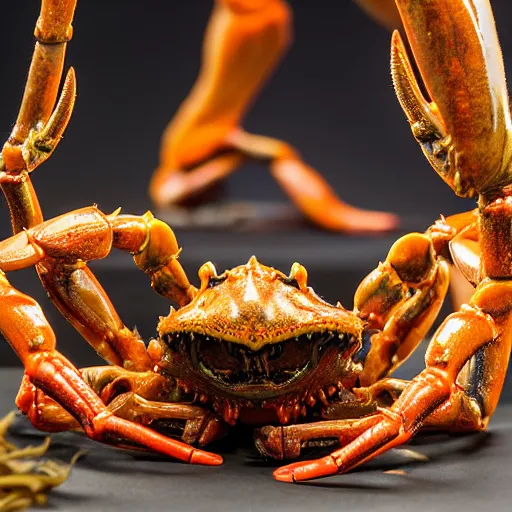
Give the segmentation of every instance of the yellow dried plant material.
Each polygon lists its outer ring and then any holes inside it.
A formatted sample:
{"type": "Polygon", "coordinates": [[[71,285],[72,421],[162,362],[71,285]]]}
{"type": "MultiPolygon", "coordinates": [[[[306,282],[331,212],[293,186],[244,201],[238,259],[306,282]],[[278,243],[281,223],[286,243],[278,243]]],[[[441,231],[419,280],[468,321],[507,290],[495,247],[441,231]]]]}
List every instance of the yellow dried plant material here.
{"type": "Polygon", "coordinates": [[[39,446],[29,446],[21,448],[5,439],[7,432],[15,417],[15,413],[13,412],[0,420],[0,512],[23,510],[33,505],[44,505],[47,500],[47,493],[53,488],[63,483],[69,476],[71,468],[81,453],[76,453],[68,465],[43,458],[50,446],[50,439],[46,438],[39,446]]]}
{"type": "Polygon", "coordinates": [[[393,470],[387,470],[382,473],[386,474],[391,475],[405,476],[406,474],[405,470],[395,469],[393,470]]]}

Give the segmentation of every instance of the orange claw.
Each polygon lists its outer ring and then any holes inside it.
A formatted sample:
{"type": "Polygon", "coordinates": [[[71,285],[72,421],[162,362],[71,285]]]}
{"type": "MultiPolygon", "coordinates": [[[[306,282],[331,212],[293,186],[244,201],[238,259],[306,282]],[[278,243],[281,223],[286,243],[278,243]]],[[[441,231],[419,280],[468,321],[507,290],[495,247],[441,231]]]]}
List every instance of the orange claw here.
{"type": "Polygon", "coordinates": [[[512,126],[502,57],[489,0],[475,0],[471,2],[447,0],[432,0],[428,2],[396,0],[412,51],[431,101],[422,96],[399,33],[395,32],[392,45],[392,74],[398,98],[408,117],[413,133],[433,167],[459,196],[471,197],[509,183],[511,176],[509,165],[512,158],[511,130],[512,126]]]}
{"type": "MultiPolygon", "coordinates": [[[[423,97],[399,33],[394,32],[392,46],[392,75],[399,100],[410,122],[414,134],[433,167],[458,195],[479,197],[479,209],[438,223],[429,230],[434,246],[439,249],[453,236],[447,255],[475,287],[470,300],[447,318],[432,337],[425,357],[426,369],[407,385],[398,399],[389,409],[382,409],[373,416],[377,422],[354,440],[328,456],[315,461],[293,464],[276,470],[274,475],[277,480],[289,482],[317,478],[347,471],[408,440],[422,427],[448,429],[452,431],[484,431],[497,406],[509,361],[512,343],[512,267],[510,226],[512,217],[511,124],[502,59],[489,0],[431,0],[423,2],[412,0],[396,0],[411,46],[432,102],[423,97]]],[[[413,255],[404,255],[406,263],[417,260],[413,255]]]]}
{"type": "MultiPolygon", "coordinates": [[[[240,128],[244,116],[271,73],[283,56],[291,41],[291,12],[285,0],[217,0],[205,35],[202,67],[197,82],[163,135],[159,166],[151,180],[149,190],[153,202],[159,207],[164,208],[172,204],[184,204],[191,198],[204,192],[236,170],[248,160],[256,160],[270,165],[272,174],[300,211],[312,222],[326,229],[351,233],[375,233],[393,230],[398,224],[398,218],[394,214],[363,210],[344,203],[315,169],[305,163],[297,152],[286,143],[276,139],[248,134],[240,128]]],[[[395,26],[391,19],[396,16],[396,9],[391,9],[388,2],[365,1],[365,5],[375,14],[395,26]]]]}
{"type": "MultiPolygon", "coordinates": [[[[194,448],[187,444],[166,437],[146,427],[114,416],[93,390],[87,385],[78,371],[69,361],[56,350],[55,336],[40,307],[33,299],[21,293],[11,286],[4,274],[0,271],[0,303],[4,313],[0,317],[0,331],[10,344],[21,360],[25,368],[25,374],[32,384],[52,398],[75,418],[89,437],[98,441],[120,446],[127,441],[185,462],[210,465],[217,465],[222,463],[221,457],[194,448]]],[[[24,405],[20,400],[19,405],[24,405]]]]}

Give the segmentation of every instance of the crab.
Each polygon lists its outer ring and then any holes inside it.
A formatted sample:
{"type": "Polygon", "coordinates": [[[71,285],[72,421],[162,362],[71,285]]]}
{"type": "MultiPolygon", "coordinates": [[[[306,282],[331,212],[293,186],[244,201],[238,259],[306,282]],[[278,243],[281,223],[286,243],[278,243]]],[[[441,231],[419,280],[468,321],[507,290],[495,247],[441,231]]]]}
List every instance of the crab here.
{"type": "MultiPolygon", "coordinates": [[[[353,234],[387,232],[398,226],[398,216],[389,213],[364,210],[343,202],[315,169],[306,163],[297,150],[285,141],[249,133],[241,127],[241,123],[256,96],[291,44],[292,36],[292,11],[286,0],[216,0],[205,34],[201,70],[194,86],[163,134],[158,167],[152,177],[149,188],[150,197],[162,215],[167,216],[169,207],[196,205],[202,200],[212,197],[212,188],[247,162],[256,161],[269,166],[272,176],[306,218],[321,228],[353,234]]],[[[398,27],[399,20],[393,0],[358,0],[360,4],[375,18],[391,27],[398,27]]]]}
{"type": "Polygon", "coordinates": [[[393,245],[385,261],[364,279],[355,293],[353,311],[324,302],[307,284],[307,270],[296,262],[288,275],[259,263],[254,257],[246,264],[218,274],[210,262],[199,268],[200,288],[191,285],[178,259],[181,251],[171,228],[148,213],[142,216],[103,213],[96,207],[87,207],[44,222],[29,174],[50,156],[60,140],[73,109],[76,84],[73,69],[69,71],[57,103],[58,84],[76,1],[44,0],[36,29],[36,48],[18,120],[2,152],[0,182],[10,208],[14,235],[0,243],[0,330],[24,363],[25,373],[16,403],[36,427],[50,431],[81,429],[92,439],[122,447],[142,447],[189,463],[218,465],[222,457],[202,450],[237,422],[254,426],[256,446],[262,454],[281,460],[297,458],[308,447],[341,445],[324,458],[283,466],[273,473],[279,481],[299,481],[343,472],[407,440],[423,427],[455,431],[484,430],[498,402],[512,344],[509,325],[512,300],[510,237],[510,121],[501,55],[488,1],[396,1],[432,102],[423,97],[398,32],[392,36],[392,74],[398,97],[427,158],[457,194],[479,197],[479,209],[436,221],[425,233],[406,234],[393,245]],[[136,265],[149,276],[153,289],[178,306],[158,323],[158,337],[147,345],[123,323],[86,262],[106,257],[115,248],[132,253],[136,265]],[[38,303],[12,286],[4,273],[34,265],[53,303],[109,365],[79,370],[57,350],[55,336],[38,303]],[[437,316],[448,287],[450,263],[458,267],[476,289],[468,304],[449,316],[433,336],[426,355],[426,369],[409,382],[389,377],[426,335],[437,316]]]}

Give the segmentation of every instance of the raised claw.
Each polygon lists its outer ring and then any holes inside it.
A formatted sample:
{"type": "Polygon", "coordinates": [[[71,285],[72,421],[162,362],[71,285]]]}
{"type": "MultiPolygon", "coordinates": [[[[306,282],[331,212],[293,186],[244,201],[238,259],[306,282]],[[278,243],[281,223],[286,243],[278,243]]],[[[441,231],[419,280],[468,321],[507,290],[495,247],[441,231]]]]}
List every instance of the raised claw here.
{"type": "Polygon", "coordinates": [[[451,136],[447,135],[446,129],[438,113],[436,106],[425,99],[417,82],[403,42],[399,32],[395,31],[392,37],[391,60],[391,72],[396,95],[408,119],[414,136],[420,145],[426,157],[437,172],[444,178],[449,168],[453,167],[454,163],[451,159],[452,155],[452,141],[451,136]]]}
{"type": "Polygon", "coordinates": [[[58,104],[55,108],[63,69],[67,43],[72,37],[72,21],[77,0],[42,0],[40,13],[35,30],[36,44],[22,102],[17,119],[10,136],[3,148],[0,181],[4,192],[8,196],[8,202],[25,202],[28,206],[37,208],[32,202],[27,191],[6,190],[3,185],[11,183],[16,184],[27,180],[26,172],[30,172],[47,159],[56,147],[69,120],[74,104],[76,89],[76,83],[73,69],[69,70],[58,104]]]}
{"type": "Polygon", "coordinates": [[[27,136],[21,143],[11,136],[4,146],[2,152],[2,175],[1,180],[4,182],[17,177],[24,171],[31,172],[42,163],[49,158],[59,143],[71,117],[76,97],[76,79],[74,70],[71,66],[68,72],[57,104],[52,114],[46,123],[39,122],[29,131],[27,136]]]}
{"type": "Polygon", "coordinates": [[[458,195],[468,197],[481,193],[510,180],[509,164],[512,158],[511,135],[511,122],[502,57],[489,0],[432,0],[428,2],[409,0],[396,0],[406,33],[422,78],[432,103],[425,99],[416,81],[402,41],[398,33],[393,34],[391,62],[393,79],[398,98],[410,122],[415,136],[432,166],[458,195]]]}
{"type": "Polygon", "coordinates": [[[23,159],[26,165],[27,171],[31,172],[43,162],[48,159],[59,143],[72,115],[76,96],[76,79],[74,69],[72,66],[68,72],[56,107],[47,123],[41,128],[32,129],[22,148],[23,159]]]}
{"type": "Polygon", "coordinates": [[[5,168],[1,170],[10,176],[16,176],[25,171],[31,172],[43,162],[48,159],[57,146],[71,117],[74,106],[76,94],[76,79],[74,69],[70,68],[66,77],[57,106],[48,120],[44,125],[39,124],[29,132],[25,140],[20,144],[11,138],[6,142],[2,151],[3,162],[5,168]]]}

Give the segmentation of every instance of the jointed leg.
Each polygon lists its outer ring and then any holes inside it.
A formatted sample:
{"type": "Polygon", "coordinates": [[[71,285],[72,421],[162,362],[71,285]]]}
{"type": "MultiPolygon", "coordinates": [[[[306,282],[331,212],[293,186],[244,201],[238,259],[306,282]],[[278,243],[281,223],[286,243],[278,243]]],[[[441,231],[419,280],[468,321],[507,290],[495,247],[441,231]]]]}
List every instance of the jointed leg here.
{"type": "Polygon", "coordinates": [[[54,110],[60,84],[67,44],[71,38],[73,30],[71,24],[77,0],[56,1],[52,0],[42,0],[40,13],[35,30],[36,43],[24,95],[18,117],[11,134],[3,148],[0,160],[0,185],[5,196],[10,210],[12,226],[15,233],[38,224],[42,221],[42,213],[34,190],[28,174],[48,158],[57,146],[67,125],[73,109],[76,91],[75,77],[73,69],[69,70],[58,104],[54,110]]]}
{"type": "Polygon", "coordinates": [[[114,416],[96,394],[84,381],[72,364],[55,349],[55,337],[41,310],[35,301],[12,288],[4,275],[0,275],[0,298],[4,312],[0,319],[0,330],[23,362],[26,375],[32,384],[52,398],[75,418],[89,437],[98,441],[116,445],[131,443],[192,463],[217,464],[221,463],[221,458],[193,448],[189,446],[161,435],[147,428],[114,416]]]}
{"type": "Polygon", "coordinates": [[[172,428],[177,431],[172,435],[189,444],[196,444],[200,446],[205,446],[219,438],[227,431],[227,425],[210,411],[201,407],[187,404],[150,401],[133,392],[129,392],[120,395],[109,404],[109,410],[117,416],[146,425],[150,425],[161,420],[167,420],[173,424],[172,428]]]}
{"type": "Polygon", "coordinates": [[[114,246],[133,253],[135,261],[150,277],[155,290],[181,305],[188,303],[195,294],[195,289],[189,282],[178,260],[179,249],[172,230],[165,224],[155,219],[149,213],[142,217],[132,216],[104,215],[96,208],[84,208],[45,222],[0,243],[0,270],[9,271],[36,265],[42,281],[56,306],[103,358],[110,363],[136,370],[148,370],[152,363],[139,336],[124,326],[103,289],[86,265],[87,261],[106,257],[114,246]]]}
{"type": "Polygon", "coordinates": [[[279,460],[292,460],[299,457],[302,450],[311,447],[339,445],[344,446],[363,433],[379,421],[378,416],[367,416],[362,418],[322,421],[311,423],[282,426],[269,426],[258,429],[255,434],[256,447],[263,456],[279,460]]]}
{"type": "MultiPolygon", "coordinates": [[[[211,412],[201,407],[177,402],[179,398],[175,392],[172,381],[151,371],[145,372],[132,372],[116,366],[103,366],[83,369],[80,373],[85,382],[89,385],[113,414],[118,417],[147,426],[157,426],[163,420],[165,433],[188,444],[206,445],[222,436],[226,431],[227,425],[211,412]]],[[[18,406],[38,429],[53,432],[80,429],[80,424],[54,400],[33,385],[25,375],[16,401],[18,406]]]]}
{"type": "Polygon", "coordinates": [[[304,448],[323,446],[333,447],[346,445],[380,420],[377,415],[371,415],[381,406],[388,405],[399,397],[410,381],[388,378],[380,380],[372,386],[352,390],[354,396],[351,401],[343,402],[333,402],[331,406],[323,410],[317,422],[282,426],[266,426],[255,431],[255,440],[256,446],[262,455],[280,460],[298,458],[304,448]]]}
{"type": "Polygon", "coordinates": [[[380,421],[370,428],[351,443],[328,456],[311,462],[294,464],[278,469],[274,475],[278,480],[291,481],[311,479],[347,471],[389,449],[408,441],[422,425],[446,428],[452,420],[452,430],[479,430],[485,427],[497,404],[503,383],[512,344],[511,306],[512,302],[512,285],[510,281],[496,281],[488,280],[478,287],[469,305],[449,316],[434,336],[426,356],[426,369],[415,378],[390,409],[384,409],[375,415],[380,421]],[[469,377],[460,374],[467,361],[474,357],[478,365],[476,373],[469,371],[469,377]]]}
{"type": "Polygon", "coordinates": [[[438,314],[448,289],[449,281],[449,263],[451,256],[447,246],[475,224],[475,210],[447,218],[441,218],[423,234],[413,233],[400,238],[391,248],[385,261],[381,264],[362,281],[354,297],[355,308],[359,315],[369,322],[368,335],[358,358],[365,364],[360,378],[361,386],[369,386],[391,373],[404,362],[427,334],[438,314]]]}
{"type": "Polygon", "coordinates": [[[111,364],[119,365],[128,369],[143,371],[149,369],[152,364],[143,341],[138,333],[125,326],[103,288],[89,268],[84,264],[60,264],[56,262],[42,262],[37,267],[38,273],[52,301],[63,315],[104,360],[111,364]]]}

